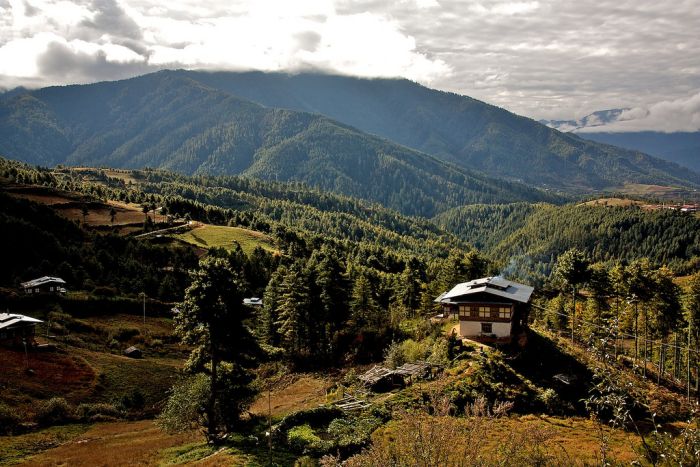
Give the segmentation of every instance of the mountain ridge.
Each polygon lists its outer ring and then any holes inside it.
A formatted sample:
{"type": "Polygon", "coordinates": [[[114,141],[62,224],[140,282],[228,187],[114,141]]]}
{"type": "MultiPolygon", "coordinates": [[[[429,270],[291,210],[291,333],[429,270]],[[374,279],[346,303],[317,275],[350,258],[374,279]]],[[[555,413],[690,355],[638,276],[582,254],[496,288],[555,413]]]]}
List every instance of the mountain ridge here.
{"type": "Polygon", "coordinates": [[[175,73],[161,72],[126,80],[78,86],[44,88],[0,103],[0,153],[36,164],[103,165],[120,168],[156,167],[187,174],[210,173],[238,174],[267,179],[296,180],[325,189],[378,202],[406,213],[430,216],[449,207],[476,202],[508,202],[520,199],[557,201],[557,197],[519,184],[495,179],[445,163],[433,157],[373,135],[366,135],[352,127],[320,115],[283,109],[267,108],[175,73]]]}
{"type": "Polygon", "coordinates": [[[557,131],[526,117],[519,116],[501,108],[458,94],[430,89],[405,79],[365,79],[316,73],[210,72],[178,70],[173,72],[188,76],[206,84],[264,105],[320,113],[365,131],[432,155],[462,167],[481,171],[492,176],[525,182],[532,185],[576,192],[591,192],[632,183],[700,185],[700,174],[690,174],[682,167],[637,151],[600,144],[557,131]]]}

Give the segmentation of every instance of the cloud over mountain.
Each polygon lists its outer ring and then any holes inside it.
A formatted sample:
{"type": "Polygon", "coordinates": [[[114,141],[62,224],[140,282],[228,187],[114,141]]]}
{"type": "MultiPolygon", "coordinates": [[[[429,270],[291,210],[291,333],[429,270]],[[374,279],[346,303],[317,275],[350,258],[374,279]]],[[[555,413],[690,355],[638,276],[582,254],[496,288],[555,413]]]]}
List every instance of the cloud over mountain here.
{"type": "Polygon", "coordinates": [[[617,0],[584,0],[572,3],[552,0],[403,0],[392,2],[373,0],[195,2],[190,0],[175,0],[165,3],[148,0],[0,0],[0,87],[49,85],[122,78],[163,68],[289,71],[316,69],[357,76],[404,77],[438,88],[469,95],[535,118],[559,119],[607,108],[650,108],[658,103],[684,100],[700,91],[700,67],[698,63],[700,11],[695,0],[668,2],[617,0]]]}

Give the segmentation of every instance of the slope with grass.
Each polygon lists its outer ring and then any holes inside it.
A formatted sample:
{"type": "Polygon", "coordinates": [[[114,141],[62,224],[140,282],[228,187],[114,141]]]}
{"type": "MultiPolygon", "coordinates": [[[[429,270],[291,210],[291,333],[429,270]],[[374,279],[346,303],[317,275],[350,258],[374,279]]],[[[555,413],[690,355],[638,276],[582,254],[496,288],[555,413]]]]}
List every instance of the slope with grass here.
{"type": "Polygon", "coordinates": [[[246,254],[250,255],[255,248],[260,248],[273,253],[278,252],[271,237],[260,232],[239,227],[207,225],[200,225],[184,233],[174,235],[174,237],[183,241],[206,249],[213,248],[223,248],[229,250],[236,248],[238,244],[246,254]]]}

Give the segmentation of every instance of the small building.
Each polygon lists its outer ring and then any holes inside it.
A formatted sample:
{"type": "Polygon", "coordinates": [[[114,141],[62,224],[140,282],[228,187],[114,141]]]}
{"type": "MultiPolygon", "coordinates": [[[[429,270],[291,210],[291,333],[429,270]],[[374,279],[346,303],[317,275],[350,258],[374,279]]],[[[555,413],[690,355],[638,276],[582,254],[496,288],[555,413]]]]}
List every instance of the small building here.
{"type": "Polygon", "coordinates": [[[34,339],[36,325],[43,322],[43,321],[23,315],[6,313],[0,313],[0,344],[8,346],[21,346],[25,343],[30,346],[34,346],[36,343],[34,339]]]}
{"type": "Polygon", "coordinates": [[[62,279],[58,277],[44,276],[39,278],[22,283],[21,286],[27,294],[62,294],[66,293],[66,282],[62,279]]]}
{"type": "Polygon", "coordinates": [[[128,357],[138,359],[142,358],[142,351],[136,347],[132,346],[124,350],[124,355],[128,357]]]}
{"type": "Polygon", "coordinates": [[[487,277],[458,284],[449,291],[440,295],[435,301],[442,305],[444,314],[450,313],[459,316],[459,332],[462,337],[477,338],[492,338],[509,341],[511,337],[516,336],[526,327],[529,313],[529,301],[534,288],[530,286],[510,281],[500,277],[487,277]]]}
{"type": "Polygon", "coordinates": [[[246,305],[254,307],[261,307],[263,306],[263,302],[262,298],[256,297],[252,297],[250,298],[244,298],[243,303],[245,305],[246,305]]]}

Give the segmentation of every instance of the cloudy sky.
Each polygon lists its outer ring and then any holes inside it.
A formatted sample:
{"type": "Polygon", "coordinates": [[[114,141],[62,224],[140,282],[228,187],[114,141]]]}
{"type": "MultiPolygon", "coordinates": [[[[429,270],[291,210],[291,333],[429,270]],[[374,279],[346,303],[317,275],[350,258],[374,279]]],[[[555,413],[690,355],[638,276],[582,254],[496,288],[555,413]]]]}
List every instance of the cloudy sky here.
{"type": "Polygon", "coordinates": [[[165,3],[148,0],[0,0],[0,87],[7,89],[19,85],[31,87],[124,78],[163,68],[179,68],[293,71],[318,69],[359,76],[405,77],[435,88],[469,95],[533,118],[577,118],[595,110],[630,107],[621,125],[626,129],[695,130],[700,128],[700,0],[567,0],[505,1],[496,0],[298,1],[218,1],[171,0],[165,3]]]}

